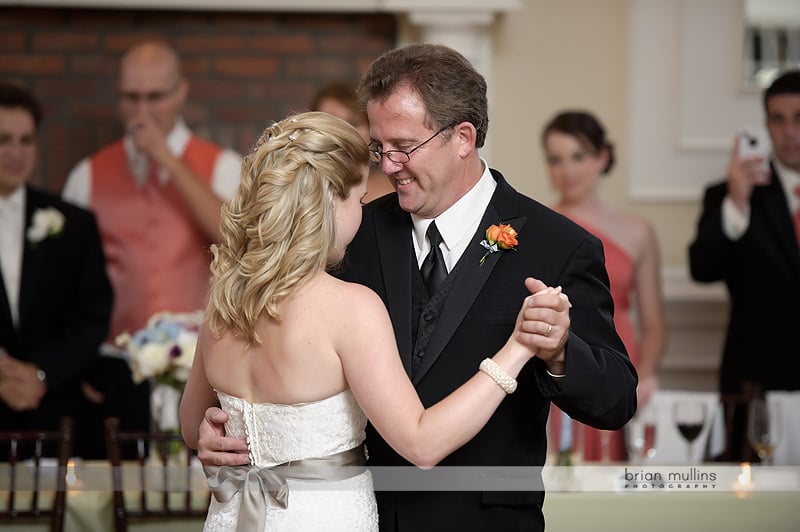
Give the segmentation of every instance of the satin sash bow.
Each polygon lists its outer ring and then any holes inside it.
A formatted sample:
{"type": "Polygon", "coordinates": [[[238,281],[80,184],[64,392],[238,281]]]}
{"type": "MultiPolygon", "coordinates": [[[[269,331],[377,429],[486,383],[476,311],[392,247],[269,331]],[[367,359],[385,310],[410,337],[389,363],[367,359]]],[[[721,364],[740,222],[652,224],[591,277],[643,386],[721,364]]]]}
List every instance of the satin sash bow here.
{"type": "Polygon", "coordinates": [[[339,481],[356,476],[365,470],[366,462],[365,447],[363,443],[357,447],[327,457],[298,460],[270,467],[257,468],[250,466],[225,466],[204,468],[209,488],[217,502],[226,503],[239,491],[242,495],[236,532],[264,531],[268,498],[279,507],[285,509],[288,504],[288,488],[287,479],[321,481],[339,481]]]}

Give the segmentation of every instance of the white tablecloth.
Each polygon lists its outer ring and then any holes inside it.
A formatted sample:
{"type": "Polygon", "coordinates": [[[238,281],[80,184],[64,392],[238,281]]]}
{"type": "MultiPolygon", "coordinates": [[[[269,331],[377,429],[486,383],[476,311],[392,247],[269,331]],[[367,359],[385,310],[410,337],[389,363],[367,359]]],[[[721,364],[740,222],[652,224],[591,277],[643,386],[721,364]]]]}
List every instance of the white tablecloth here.
{"type": "Polygon", "coordinates": [[[781,391],[774,391],[766,394],[771,405],[777,404],[779,408],[780,432],[773,457],[773,464],[777,466],[784,465],[800,465],[800,391],[787,392],[781,391]]]}
{"type": "Polygon", "coordinates": [[[645,408],[640,411],[631,423],[635,424],[655,421],[656,431],[655,447],[656,451],[655,455],[644,460],[644,464],[674,464],[701,463],[707,448],[712,456],[719,454],[724,450],[724,423],[717,392],[705,392],[670,390],[658,390],[645,408]],[[678,431],[674,416],[675,403],[685,400],[699,401],[705,404],[706,415],[703,429],[693,444],[691,460],[689,460],[687,442],[678,431]]]}
{"type": "MultiPolygon", "coordinates": [[[[656,419],[656,456],[644,459],[644,465],[700,463],[706,454],[711,457],[719,456],[724,450],[725,434],[723,412],[717,392],[705,392],[674,390],[658,390],[648,405],[637,414],[632,423],[642,423],[652,419],[656,419]],[[706,419],[703,429],[693,445],[691,462],[689,462],[687,444],[677,429],[674,418],[674,405],[679,400],[697,400],[706,404],[706,419]]],[[[800,465],[800,392],[782,392],[774,391],[767,394],[771,406],[777,404],[779,409],[780,427],[780,436],[773,456],[774,465],[800,465]]]]}

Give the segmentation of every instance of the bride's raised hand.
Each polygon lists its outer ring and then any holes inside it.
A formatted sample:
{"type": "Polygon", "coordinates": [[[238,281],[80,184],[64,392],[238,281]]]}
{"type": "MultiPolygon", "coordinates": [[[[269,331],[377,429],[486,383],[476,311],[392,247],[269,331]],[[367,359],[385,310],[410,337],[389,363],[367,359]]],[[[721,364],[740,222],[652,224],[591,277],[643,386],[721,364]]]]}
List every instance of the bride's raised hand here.
{"type": "Polygon", "coordinates": [[[563,374],[565,363],[565,345],[569,335],[570,322],[569,311],[571,306],[568,296],[563,292],[561,287],[551,287],[546,285],[540,280],[530,277],[525,280],[526,287],[532,293],[524,299],[517,321],[514,336],[516,341],[528,348],[532,355],[542,359],[547,365],[550,372],[559,375],[563,374]]]}

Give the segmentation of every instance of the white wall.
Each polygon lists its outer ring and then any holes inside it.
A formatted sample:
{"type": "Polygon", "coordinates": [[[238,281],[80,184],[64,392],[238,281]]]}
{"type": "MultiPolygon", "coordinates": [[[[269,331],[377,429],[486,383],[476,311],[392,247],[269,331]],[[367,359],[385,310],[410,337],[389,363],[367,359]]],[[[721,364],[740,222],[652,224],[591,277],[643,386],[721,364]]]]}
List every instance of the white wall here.
{"type": "Polygon", "coordinates": [[[687,247],[694,233],[703,185],[724,175],[726,148],[732,141],[734,125],[761,120],[757,94],[745,92],[737,82],[736,32],[739,28],[739,3],[732,0],[705,0],[701,2],[678,0],[526,0],[522,10],[502,17],[498,23],[493,64],[493,106],[491,110],[492,165],[501,170],[516,188],[548,204],[554,199],[546,175],[539,139],[541,127],[556,112],[567,107],[587,109],[600,116],[617,148],[617,166],[604,185],[603,194],[610,203],[647,217],[654,225],[660,242],[668,304],[669,344],[661,374],[663,386],[674,388],[714,389],[724,326],[727,320],[727,302],[722,285],[700,286],[687,279],[687,247]],[[737,102],[735,114],[727,114],[730,102],[737,102]],[[726,102],[719,101],[722,86],[726,102]]]}

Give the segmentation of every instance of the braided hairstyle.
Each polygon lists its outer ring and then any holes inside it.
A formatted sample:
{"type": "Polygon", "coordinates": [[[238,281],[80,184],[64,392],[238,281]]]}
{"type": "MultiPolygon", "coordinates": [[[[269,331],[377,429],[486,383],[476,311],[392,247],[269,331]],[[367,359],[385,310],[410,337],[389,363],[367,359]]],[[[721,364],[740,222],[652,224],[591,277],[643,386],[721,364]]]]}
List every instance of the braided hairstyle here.
{"type": "Polygon", "coordinates": [[[252,343],[261,343],[254,329],[257,321],[263,315],[279,321],[278,303],[297,289],[304,279],[331,265],[336,243],[335,198],[346,199],[352,188],[361,182],[368,159],[367,146],[357,131],[345,121],[325,113],[308,112],[292,116],[271,125],[262,133],[253,150],[243,161],[239,188],[230,202],[222,206],[220,226],[223,242],[212,246],[211,285],[207,315],[212,332],[219,336],[228,331],[252,343]]]}

